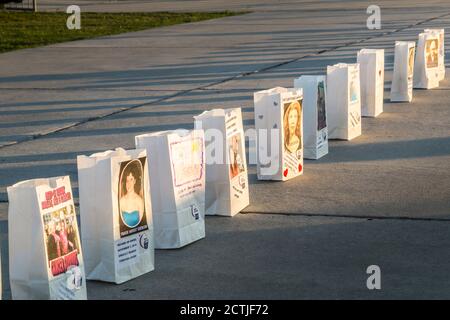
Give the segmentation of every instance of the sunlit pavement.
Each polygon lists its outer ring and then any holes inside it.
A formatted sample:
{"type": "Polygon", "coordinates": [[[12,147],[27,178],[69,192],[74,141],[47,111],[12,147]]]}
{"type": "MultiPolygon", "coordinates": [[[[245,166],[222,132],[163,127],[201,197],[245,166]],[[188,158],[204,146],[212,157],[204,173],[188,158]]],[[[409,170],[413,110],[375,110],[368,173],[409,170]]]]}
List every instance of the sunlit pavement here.
{"type": "MultiPolygon", "coordinates": [[[[221,299],[262,298],[274,299],[347,298],[449,298],[450,228],[450,89],[448,77],[436,90],[415,90],[413,103],[389,103],[394,40],[415,40],[424,28],[447,27],[450,20],[450,4],[446,1],[381,1],[382,30],[367,30],[366,25],[368,1],[317,2],[265,1],[248,3],[231,1],[229,9],[254,11],[246,15],[17,51],[0,55],[0,220],[4,296],[9,297],[7,274],[7,186],[21,180],[69,174],[77,197],[76,155],[119,147],[134,148],[134,135],[161,130],[193,127],[192,117],[208,109],[222,107],[242,107],[245,128],[253,127],[252,95],[254,91],[277,86],[292,86],[294,78],[304,74],[324,74],[328,65],[340,62],[356,62],[356,52],[361,48],[384,48],[386,52],[385,112],[376,119],[363,118],[363,135],[350,142],[331,141],[329,154],[319,161],[305,161],[305,175],[284,183],[256,181],[254,165],[249,168],[251,205],[235,218],[207,218],[207,237],[180,250],[156,251],[156,271],[120,285],[88,281],[89,299],[221,299]],[[382,290],[368,290],[366,269],[370,264],[381,267],[382,290]]],[[[224,5],[213,1],[191,10],[222,10],[224,5]]],[[[183,8],[170,1],[159,4],[166,10],[183,8]]]]}

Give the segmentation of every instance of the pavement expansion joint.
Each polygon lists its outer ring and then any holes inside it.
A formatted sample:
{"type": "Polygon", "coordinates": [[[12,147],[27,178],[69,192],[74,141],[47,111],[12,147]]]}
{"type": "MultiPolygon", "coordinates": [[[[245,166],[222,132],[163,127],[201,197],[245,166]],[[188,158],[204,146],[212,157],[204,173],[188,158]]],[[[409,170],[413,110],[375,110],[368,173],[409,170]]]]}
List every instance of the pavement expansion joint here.
{"type": "Polygon", "coordinates": [[[241,214],[266,215],[279,215],[293,217],[297,216],[300,217],[314,217],[337,218],[349,218],[369,220],[392,220],[425,221],[429,221],[450,222],[450,218],[423,218],[419,217],[397,216],[377,216],[369,215],[335,214],[309,213],[298,213],[276,212],[241,211],[241,214]]]}

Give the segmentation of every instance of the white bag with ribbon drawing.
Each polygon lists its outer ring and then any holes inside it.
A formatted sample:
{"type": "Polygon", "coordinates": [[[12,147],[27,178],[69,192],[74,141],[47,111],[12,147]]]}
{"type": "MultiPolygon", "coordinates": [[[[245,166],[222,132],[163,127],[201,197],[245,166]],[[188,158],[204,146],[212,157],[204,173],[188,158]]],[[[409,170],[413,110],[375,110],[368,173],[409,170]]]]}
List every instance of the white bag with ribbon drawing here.
{"type": "Polygon", "coordinates": [[[360,85],[359,64],[348,64],[341,63],[327,67],[327,107],[328,135],[329,139],[335,139],[350,140],[361,135],[361,110],[360,85]]]}
{"type": "Polygon", "coordinates": [[[7,188],[9,202],[8,221],[9,255],[9,266],[12,299],[52,299],[83,300],[87,299],[86,290],[86,280],[77,222],[69,176],[24,181],[7,188]]]}
{"type": "Polygon", "coordinates": [[[80,207],[82,239],[85,256],[87,279],[111,282],[119,284],[154,270],[154,251],[152,209],[150,195],[150,186],[148,172],[148,158],[145,150],[126,150],[119,148],[113,151],[111,150],[86,156],[77,156],[78,170],[80,207]]]}
{"type": "Polygon", "coordinates": [[[358,52],[357,61],[360,66],[361,104],[361,110],[362,116],[369,117],[375,117],[383,112],[384,88],[384,49],[363,49],[358,52]]]}
{"type": "Polygon", "coordinates": [[[439,55],[439,34],[434,32],[434,33],[429,32],[419,34],[419,37],[415,62],[414,69],[414,88],[430,89],[438,87],[440,78],[439,55]]]}
{"type": "Polygon", "coordinates": [[[158,132],[136,136],[135,140],[137,148],[145,148],[149,157],[150,175],[152,186],[152,199],[155,234],[155,248],[162,249],[180,248],[205,237],[205,147],[203,130],[177,130],[158,132]]]}
{"type": "Polygon", "coordinates": [[[439,70],[438,73],[438,77],[439,81],[444,80],[445,78],[445,68],[446,70],[445,63],[445,40],[444,42],[445,36],[445,29],[425,29],[424,32],[427,33],[436,34],[439,40],[439,44],[438,55],[439,53],[438,62],[439,67],[438,65],[439,70]]]}
{"type": "Polygon", "coordinates": [[[306,75],[294,80],[294,87],[303,89],[303,125],[304,147],[304,158],[309,159],[318,159],[329,153],[328,152],[328,134],[326,110],[326,76],[314,76],[306,75]]]}
{"type": "Polygon", "coordinates": [[[232,109],[215,109],[210,111],[206,111],[199,115],[194,117],[196,129],[203,129],[205,132],[206,156],[206,184],[205,199],[206,215],[216,215],[233,216],[249,205],[249,194],[248,177],[245,148],[245,140],[243,126],[241,108],[234,108],[232,109]]]}
{"type": "Polygon", "coordinates": [[[390,100],[393,102],[411,102],[413,97],[413,86],[414,68],[415,46],[415,42],[395,41],[394,64],[390,95],[390,100]]]}
{"type": "Polygon", "coordinates": [[[260,91],[254,93],[254,103],[255,125],[257,140],[257,175],[259,180],[278,180],[285,181],[303,174],[303,89],[298,89],[277,87],[267,90],[260,91]]]}

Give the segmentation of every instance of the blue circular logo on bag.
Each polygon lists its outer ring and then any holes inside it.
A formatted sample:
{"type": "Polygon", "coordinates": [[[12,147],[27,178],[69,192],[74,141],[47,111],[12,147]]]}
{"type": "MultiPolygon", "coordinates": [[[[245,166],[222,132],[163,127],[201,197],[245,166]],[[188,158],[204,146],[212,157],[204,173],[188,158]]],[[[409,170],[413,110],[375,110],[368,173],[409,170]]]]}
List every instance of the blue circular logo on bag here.
{"type": "Polygon", "coordinates": [[[148,249],[149,245],[149,241],[148,237],[144,234],[140,234],[142,235],[139,235],[139,242],[140,246],[144,249],[148,249]]]}
{"type": "Polygon", "coordinates": [[[195,205],[191,205],[191,213],[193,217],[197,220],[199,219],[199,210],[195,205]]]}

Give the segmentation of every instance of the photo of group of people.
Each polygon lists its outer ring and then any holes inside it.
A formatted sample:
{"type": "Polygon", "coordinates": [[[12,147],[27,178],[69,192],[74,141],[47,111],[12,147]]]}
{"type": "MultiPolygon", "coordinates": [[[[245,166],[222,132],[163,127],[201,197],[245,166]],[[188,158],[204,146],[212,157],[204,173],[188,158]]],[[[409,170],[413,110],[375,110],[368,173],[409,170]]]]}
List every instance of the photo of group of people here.
{"type": "Polygon", "coordinates": [[[146,158],[144,156],[143,158],[122,162],[120,166],[119,181],[119,207],[120,217],[119,221],[121,238],[135,233],[144,230],[147,225],[145,210],[144,191],[144,170],[146,158]]]}
{"type": "Polygon", "coordinates": [[[47,250],[47,254],[49,265],[51,265],[51,261],[64,256],[74,251],[78,251],[80,247],[75,211],[73,204],[68,206],[63,208],[43,215],[44,228],[44,232],[47,250]]]}
{"type": "Polygon", "coordinates": [[[439,43],[438,39],[431,39],[426,41],[425,50],[426,62],[427,68],[433,68],[438,67],[439,61],[439,43]]]}
{"type": "Polygon", "coordinates": [[[302,136],[301,138],[302,112],[302,100],[297,100],[285,104],[284,107],[283,128],[284,130],[284,146],[285,150],[300,159],[301,158],[302,136]]]}

